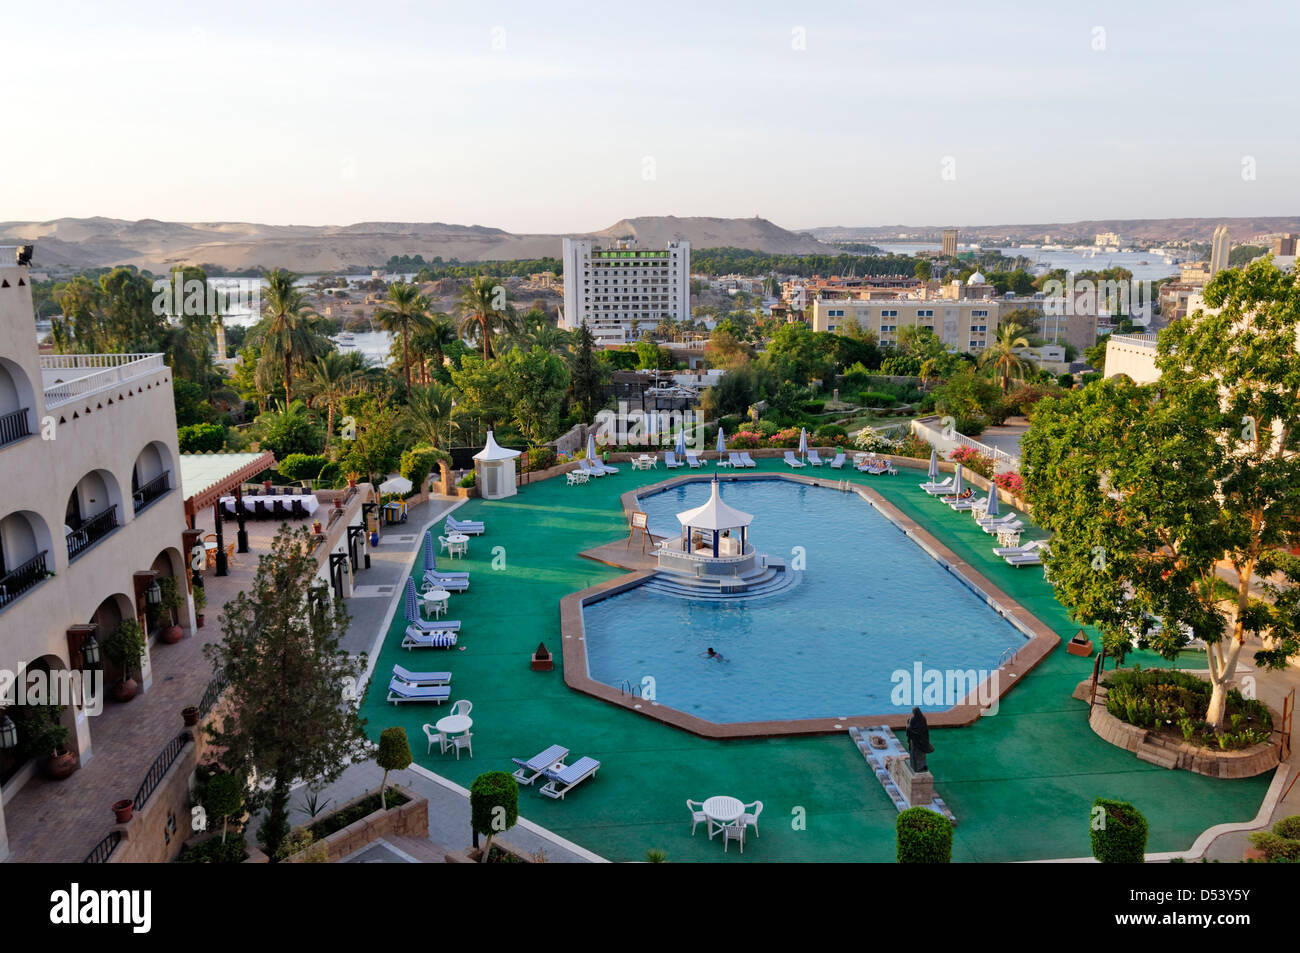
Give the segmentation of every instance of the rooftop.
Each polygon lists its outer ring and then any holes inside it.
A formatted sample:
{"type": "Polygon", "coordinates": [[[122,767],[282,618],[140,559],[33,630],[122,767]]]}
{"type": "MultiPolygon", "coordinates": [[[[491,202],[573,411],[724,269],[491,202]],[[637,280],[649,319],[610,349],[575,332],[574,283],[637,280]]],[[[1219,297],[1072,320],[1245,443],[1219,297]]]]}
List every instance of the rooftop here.
{"type": "Polygon", "coordinates": [[[40,355],[40,362],[46,410],[52,409],[98,392],[107,390],[137,378],[142,378],[165,368],[164,356],[160,353],[147,354],[92,354],[40,355]]]}

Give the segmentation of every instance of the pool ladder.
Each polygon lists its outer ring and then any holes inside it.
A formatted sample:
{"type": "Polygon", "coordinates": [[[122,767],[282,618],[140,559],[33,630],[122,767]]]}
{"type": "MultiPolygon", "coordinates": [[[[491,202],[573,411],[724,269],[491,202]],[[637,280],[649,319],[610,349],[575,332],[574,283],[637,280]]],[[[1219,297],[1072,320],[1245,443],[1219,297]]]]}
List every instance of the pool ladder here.
{"type": "Polygon", "coordinates": [[[1003,651],[999,657],[995,667],[999,669],[1010,663],[1020,649],[1014,646],[1010,646],[1003,651]]]}
{"type": "Polygon", "coordinates": [[[634,686],[629,679],[623,679],[620,683],[619,688],[620,696],[625,695],[631,695],[635,697],[640,697],[641,687],[639,683],[634,686]]]}

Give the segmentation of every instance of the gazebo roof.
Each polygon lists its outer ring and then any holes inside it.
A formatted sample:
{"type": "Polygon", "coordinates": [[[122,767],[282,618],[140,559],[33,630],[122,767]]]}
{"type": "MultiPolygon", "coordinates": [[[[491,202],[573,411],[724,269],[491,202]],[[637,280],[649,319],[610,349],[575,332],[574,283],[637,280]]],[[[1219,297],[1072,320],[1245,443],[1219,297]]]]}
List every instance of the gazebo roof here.
{"type": "Polygon", "coordinates": [[[474,455],[473,459],[483,461],[500,461],[519,457],[521,452],[499,446],[496,442],[492,431],[488,431],[485,447],[474,455]]]}
{"type": "Polygon", "coordinates": [[[181,485],[187,514],[192,514],[205,507],[213,504],[230,490],[263,472],[276,466],[274,454],[268,451],[259,453],[220,453],[180,454],[181,485]]]}
{"type": "Polygon", "coordinates": [[[711,498],[703,505],[694,509],[678,513],[677,518],[682,525],[704,530],[719,530],[746,527],[753,521],[753,515],[737,510],[723,502],[720,496],[720,485],[716,478],[712,481],[711,498]]]}

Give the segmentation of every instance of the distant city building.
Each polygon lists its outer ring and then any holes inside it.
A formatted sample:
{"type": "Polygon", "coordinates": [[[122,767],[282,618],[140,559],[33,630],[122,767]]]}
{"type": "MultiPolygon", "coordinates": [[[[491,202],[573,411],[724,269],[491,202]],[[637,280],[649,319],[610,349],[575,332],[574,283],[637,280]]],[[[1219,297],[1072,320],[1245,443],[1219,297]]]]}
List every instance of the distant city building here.
{"type": "Polygon", "coordinates": [[[1271,253],[1275,256],[1297,256],[1298,235],[1288,233],[1277,237],[1273,241],[1271,249],[1271,253]]]}
{"type": "Polygon", "coordinates": [[[1118,247],[1122,244],[1120,236],[1116,233],[1112,232],[1095,234],[1094,245],[1098,247],[1118,247]]]}
{"type": "Polygon", "coordinates": [[[1220,271],[1228,267],[1231,244],[1227,227],[1222,225],[1215,229],[1212,241],[1209,274],[1211,278],[1220,271]]]}
{"type": "Polygon", "coordinates": [[[690,242],[672,242],[662,249],[638,248],[633,242],[618,242],[606,248],[590,240],[564,238],[563,245],[564,324],[569,330],[587,325],[599,344],[618,344],[637,339],[665,319],[685,320],[690,318],[690,242]]]}
{"type": "Polygon", "coordinates": [[[958,237],[958,229],[945,229],[942,234],[942,253],[947,256],[955,256],[957,253],[958,237]]]}
{"type": "MultiPolygon", "coordinates": [[[[863,330],[873,332],[883,348],[895,346],[899,329],[909,326],[928,328],[953,352],[980,352],[995,336],[1003,303],[995,300],[969,299],[926,299],[914,298],[883,301],[818,298],[813,304],[812,330],[842,333],[851,320],[863,330]]],[[[1016,301],[1015,307],[1027,307],[1028,301],[1016,301]]]]}

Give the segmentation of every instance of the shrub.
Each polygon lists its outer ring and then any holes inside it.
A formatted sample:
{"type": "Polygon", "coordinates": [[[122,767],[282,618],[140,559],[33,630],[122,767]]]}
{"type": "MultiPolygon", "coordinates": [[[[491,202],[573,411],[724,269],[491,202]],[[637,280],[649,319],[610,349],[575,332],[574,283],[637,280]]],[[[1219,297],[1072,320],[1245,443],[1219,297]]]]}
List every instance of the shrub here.
{"type": "Polygon", "coordinates": [[[1091,850],[1095,859],[1102,863],[1143,863],[1148,831],[1148,825],[1143,815],[1130,803],[1098,797],[1094,802],[1093,821],[1090,825],[1091,850]],[[1102,808],[1102,813],[1098,816],[1097,808],[1102,808]]]}
{"type": "Polygon", "coordinates": [[[995,461],[990,457],[981,453],[973,448],[963,445],[952,450],[949,459],[955,463],[960,463],[966,468],[986,478],[992,478],[994,473],[995,461]]]}
{"type": "Polygon", "coordinates": [[[757,449],[762,443],[764,438],[760,433],[749,430],[743,430],[735,432],[727,443],[728,447],[738,450],[742,450],[757,449]]]}
{"type": "Polygon", "coordinates": [[[518,784],[512,775],[503,771],[491,771],[480,775],[472,782],[470,790],[472,829],[475,835],[483,834],[488,836],[488,843],[484,851],[485,859],[490,857],[491,838],[511,828],[518,821],[518,784]]]}
{"type": "Polygon", "coordinates": [[[1024,489],[1024,482],[1020,474],[1009,471],[998,474],[994,477],[994,481],[997,486],[1016,496],[1022,496],[1024,489]]]}
{"type": "Polygon", "coordinates": [[[1293,863],[1300,862],[1300,840],[1280,836],[1275,832],[1261,831],[1252,833],[1249,838],[1252,846],[1264,852],[1266,862],[1286,862],[1293,863]]]}
{"type": "Polygon", "coordinates": [[[763,438],[769,438],[775,435],[781,428],[773,419],[761,419],[756,426],[757,431],[763,438]]]}
{"type": "Polygon", "coordinates": [[[321,470],[316,478],[316,485],[320,488],[338,488],[343,481],[342,472],[338,464],[332,462],[326,464],[321,470]]]}
{"type": "Polygon", "coordinates": [[[820,427],[816,432],[816,436],[822,441],[828,443],[839,443],[847,440],[847,431],[841,426],[834,424],[828,424],[820,427]]]}
{"type": "Polygon", "coordinates": [[[247,849],[242,837],[225,841],[215,837],[195,846],[188,846],[183,849],[178,861],[182,863],[204,863],[213,864],[242,863],[247,857],[247,849]]]}
{"type": "Polygon", "coordinates": [[[444,461],[450,463],[450,458],[445,452],[428,447],[417,447],[404,452],[400,458],[399,471],[402,476],[411,481],[414,489],[420,491],[426,487],[429,476],[439,470],[439,462],[444,461]]]}
{"type": "Polygon", "coordinates": [[[203,806],[212,820],[220,819],[222,823],[222,841],[225,841],[230,818],[241,814],[244,807],[244,787],[240,778],[232,773],[218,772],[208,779],[203,796],[203,806]]]}
{"type": "Polygon", "coordinates": [[[893,454],[897,442],[885,435],[870,428],[864,428],[858,432],[854,439],[854,446],[859,449],[872,452],[893,454]]]}
{"type": "Polygon", "coordinates": [[[797,448],[799,444],[801,429],[796,427],[789,427],[778,431],[771,435],[768,441],[769,446],[777,448],[797,448]]]}
{"type": "Polygon", "coordinates": [[[925,807],[912,807],[899,813],[896,823],[897,849],[897,863],[950,863],[954,827],[947,818],[925,807]]]}
{"type": "Polygon", "coordinates": [[[801,406],[804,413],[816,415],[820,414],[824,411],[825,407],[824,401],[808,401],[801,406]]]}
{"type": "Polygon", "coordinates": [[[386,808],[386,802],[383,797],[383,792],[387,786],[387,777],[391,770],[403,770],[411,765],[413,758],[405,730],[401,725],[383,729],[375,759],[378,766],[384,769],[384,775],[381,784],[381,807],[386,808]]]}
{"type": "Polygon", "coordinates": [[[1294,815],[1281,819],[1273,825],[1272,831],[1279,836],[1295,840],[1300,840],[1300,815],[1294,815]]]}
{"type": "Polygon", "coordinates": [[[1074,385],[1074,376],[1068,372],[1057,377],[1057,382],[1060,387],[1067,389],[1072,389],[1074,385]]]}
{"type": "Polygon", "coordinates": [[[544,470],[554,466],[556,462],[556,454],[553,448],[543,446],[529,446],[527,453],[527,464],[525,468],[525,472],[544,470]]]}
{"type": "Polygon", "coordinates": [[[859,396],[860,402],[868,406],[879,407],[891,407],[897,403],[897,398],[891,394],[880,391],[864,391],[859,396]]]}
{"type": "Polygon", "coordinates": [[[928,459],[931,453],[932,447],[928,441],[909,431],[897,442],[893,453],[900,456],[921,459],[928,459]]]}
{"type": "Polygon", "coordinates": [[[382,796],[379,792],[369,795],[353,804],[332,813],[311,824],[309,829],[315,839],[322,840],[334,833],[382,809],[384,801],[390,802],[394,808],[406,803],[409,799],[396,788],[389,788],[382,796]]]}
{"type": "Polygon", "coordinates": [[[226,441],[226,429],[223,425],[203,423],[177,428],[179,451],[183,453],[216,452],[222,449],[226,441]]]}
{"type": "Polygon", "coordinates": [[[315,480],[328,462],[327,458],[322,455],[295,453],[287,456],[280,462],[278,468],[282,476],[291,481],[315,480]]]}
{"type": "Polygon", "coordinates": [[[457,481],[457,486],[464,488],[469,488],[475,486],[476,482],[476,472],[472,471],[467,474],[457,481]]]}

